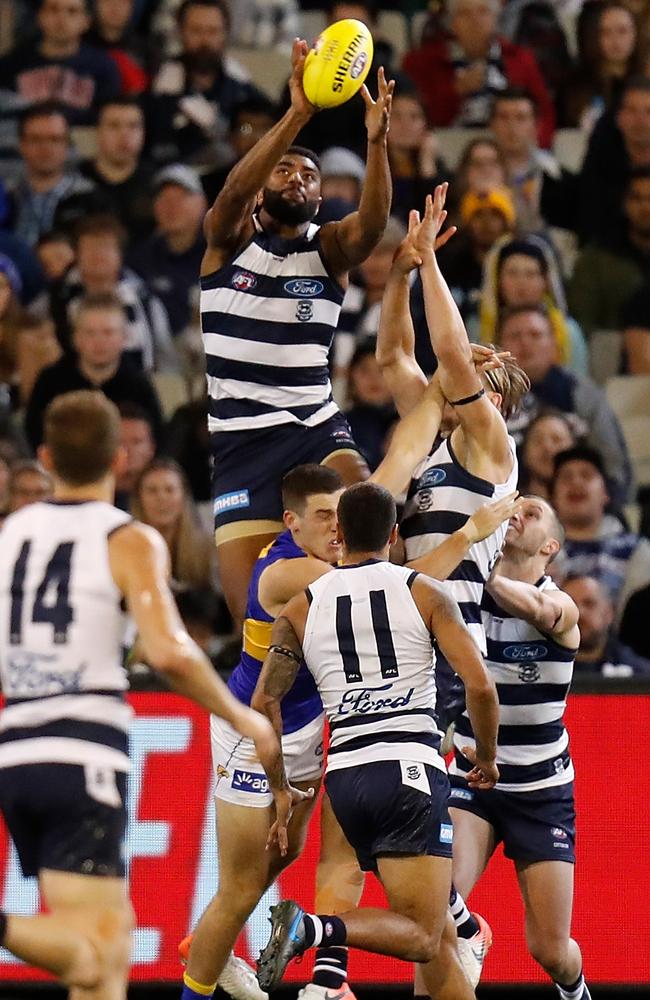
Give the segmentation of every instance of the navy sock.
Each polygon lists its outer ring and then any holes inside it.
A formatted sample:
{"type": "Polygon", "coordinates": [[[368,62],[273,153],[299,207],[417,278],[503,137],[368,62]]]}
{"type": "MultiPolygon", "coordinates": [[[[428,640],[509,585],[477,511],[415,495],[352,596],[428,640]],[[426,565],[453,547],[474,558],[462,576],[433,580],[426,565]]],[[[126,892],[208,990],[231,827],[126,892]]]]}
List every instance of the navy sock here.
{"type": "Polygon", "coordinates": [[[317,948],[312,981],[316,985],[331,989],[337,989],[347,980],[347,973],[348,951],[347,947],[338,946],[322,947],[317,948]]]}
{"type": "Polygon", "coordinates": [[[3,945],[6,934],[7,928],[7,916],[4,912],[0,911],[0,945],[3,945]]]}
{"type": "Polygon", "coordinates": [[[469,939],[479,932],[480,927],[475,917],[471,914],[462,898],[452,884],[449,905],[455,923],[458,936],[467,939],[469,939]]]}
{"type": "Polygon", "coordinates": [[[303,918],[305,931],[305,949],[320,945],[324,947],[339,946],[345,945],[347,934],[345,925],[339,917],[331,915],[315,915],[306,913],[303,918]]]}
{"type": "Polygon", "coordinates": [[[581,971],[581,973],[577,980],[571,984],[563,984],[555,982],[556,988],[562,1000],[591,1000],[591,996],[581,971]]]}

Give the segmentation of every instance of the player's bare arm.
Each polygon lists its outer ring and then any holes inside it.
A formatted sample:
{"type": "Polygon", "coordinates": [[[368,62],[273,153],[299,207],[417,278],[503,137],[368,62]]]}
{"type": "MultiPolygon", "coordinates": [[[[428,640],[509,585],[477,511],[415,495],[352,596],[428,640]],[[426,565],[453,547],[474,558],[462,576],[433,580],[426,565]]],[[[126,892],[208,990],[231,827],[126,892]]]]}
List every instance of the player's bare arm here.
{"type": "Polygon", "coordinates": [[[399,421],[393,433],[388,451],[381,463],[369,479],[378,483],[395,495],[400,494],[408,485],[417,467],[430,452],[440,427],[445,401],[440,388],[439,380],[434,376],[430,383],[425,385],[424,391],[415,407],[399,421]]]}
{"type": "Polygon", "coordinates": [[[434,352],[438,360],[443,393],[450,403],[456,404],[456,412],[464,432],[467,454],[458,456],[461,462],[470,461],[474,473],[504,481],[511,471],[513,459],[510,449],[505,422],[499,411],[485,394],[480,377],[472,360],[472,349],[459,311],[439,268],[435,252],[435,241],[444,207],[448,184],[436,186],[434,197],[427,196],[424,218],[412,233],[413,246],[423,261],[420,270],[423,287],[426,316],[434,352]]]}
{"type": "Polygon", "coordinates": [[[468,783],[474,787],[488,789],[495,785],[499,776],[496,759],[498,724],[498,702],[495,683],[486,668],[480,652],[464,622],[457,604],[445,594],[440,584],[420,576],[414,582],[412,592],[418,608],[442,652],[454,671],[461,677],[465,687],[467,708],[476,741],[476,749],[463,746],[463,752],[474,765],[468,776],[468,783]]]}
{"type": "Polygon", "coordinates": [[[386,140],[389,126],[394,81],[386,81],[383,67],[378,70],[378,99],[374,102],[365,84],[360,90],[366,106],[365,122],[368,136],[366,174],[358,210],[348,215],[340,222],[324,224],[321,237],[324,254],[333,273],[343,278],[351,268],[365,260],[382,236],[389,216],[392,194],[392,184],[388,160],[386,140]]]}
{"type": "Polygon", "coordinates": [[[139,523],[130,523],[113,533],[109,541],[109,558],[112,576],[125,598],[130,612],[137,626],[143,651],[149,664],[164,675],[174,689],[201,705],[208,711],[226,720],[244,736],[253,740],[262,766],[272,769],[280,749],[278,739],[267,719],[241,703],[233,696],[197,645],[189,637],[180,618],[168,584],[169,558],[166,543],[155,530],[139,523]]]}
{"type": "Polygon", "coordinates": [[[279,560],[264,570],[260,577],[258,587],[258,598],[261,605],[268,614],[276,618],[287,603],[296,595],[300,593],[323,574],[331,571],[333,567],[328,563],[313,556],[288,560],[279,560]]]}
{"type": "Polygon", "coordinates": [[[234,166],[214,204],[205,216],[204,231],[208,246],[203,260],[202,273],[210,273],[222,265],[225,256],[241,243],[252,230],[250,219],[257,195],[277,161],[288,148],[300,131],[317,110],[307,99],[302,86],[304,63],[308,48],[304,40],[295,39],[292,52],[292,72],[289,83],[291,98],[290,106],[284,115],[254,147],[234,166]]]}
{"type": "Polygon", "coordinates": [[[577,607],[569,595],[561,591],[544,592],[530,583],[510,579],[499,573],[497,569],[488,582],[487,589],[498,605],[512,615],[528,622],[543,632],[555,638],[558,643],[569,648],[578,648],[580,639],[578,625],[579,612],[577,607]]]}
{"type": "Polygon", "coordinates": [[[516,490],[500,499],[484,505],[468,518],[465,524],[436,547],[422,556],[405,564],[417,571],[437,580],[446,580],[453,571],[467,555],[473,544],[491,536],[502,523],[509,520],[521,509],[524,499],[519,496],[516,490]]]}

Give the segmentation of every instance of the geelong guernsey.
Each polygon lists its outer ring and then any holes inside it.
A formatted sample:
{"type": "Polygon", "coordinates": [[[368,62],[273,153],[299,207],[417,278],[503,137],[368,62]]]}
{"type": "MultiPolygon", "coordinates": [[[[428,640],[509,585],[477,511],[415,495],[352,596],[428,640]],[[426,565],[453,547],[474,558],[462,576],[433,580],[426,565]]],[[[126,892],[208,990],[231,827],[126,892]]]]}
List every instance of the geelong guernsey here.
{"type": "MultiPolygon", "coordinates": [[[[280,559],[292,559],[304,557],[305,552],[296,545],[289,531],[284,531],[273,543],[262,550],[254,567],[248,592],[248,599],[244,626],[242,655],[227,684],[238,699],[249,705],[270,644],[273,619],[261,606],[258,595],[259,581],[264,570],[280,559]]],[[[303,662],[300,668],[291,689],[283,699],[281,705],[283,732],[287,734],[302,728],[323,713],[322,703],[312,676],[303,662]]]]}
{"type": "Polygon", "coordinates": [[[310,603],[303,640],[304,659],[316,682],[331,727],[327,771],[378,761],[395,760],[419,761],[446,770],[439,752],[441,736],[434,721],[436,690],[431,636],[412,597],[411,586],[418,573],[383,561],[371,560],[355,566],[346,566],[324,575],[306,589],[310,603]]]}
{"type": "MultiPolygon", "coordinates": [[[[513,468],[506,482],[495,485],[470,473],[460,465],[453,451],[450,438],[443,440],[424,461],[416,472],[410,486],[400,529],[405,542],[407,561],[415,559],[437,546],[462,526],[477,509],[487,503],[511,493],[516,487],[518,472],[515,441],[509,436],[509,442],[513,457],[513,468]]],[[[467,556],[443,583],[448,594],[456,600],[470,632],[484,654],[486,648],[481,613],[483,590],[504,540],[507,526],[505,521],[490,537],[471,546],[467,556]]]]}
{"type": "Polygon", "coordinates": [[[108,553],[109,534],[129,521],[130,516],[106,503],[94,501],[67,503],[51,501],[32,504],[8,517],[0,534],[0,678],[6,706],[0,717],[0,767],[46,762],[104,766],[123,772],[129,769],[128,738],[131,710],[124,700],[127,678],[121,664],[126,619],[121,607],[122,596],[111,575],[108,553]]]}
{"type": "MultiPolygon", "coordinates": [[[[511,616],[497,605],[489,594],[485,593],[482,606],[487,642],[486,664],[496,683],[499,703],[499,723],[497,757],[500,779],[496,787],[502,791],[515,792],[537,791],[573,781],[574,771],[568,749],[569,737],[563,723],[567,695],[570,687],[576,650],[562,646],[527,622],[511,616]]],[[[454,737],[455,759],[450,769],[451,774],[464,775],[472,768],[459,749],[464,745],[474,746],[474,738],[467,712],[458,720],[454,737]]],[[[549,577],[543,577],[537,585],[541,591],[558,590],[549,577]]]]}
{"type": "Polygon", "coordinates": [[[205,354],[209,412],[209,432],[248,431],[289,423],[315,427],[339,411],[331,396],[328,357],[345,290],[329,275],[322,252],[319,226],[310,224],[305,234],[289,241],[265,232],[254,215],[255,232],[248,243],[218,271],[201,278],[200,307],[205,354]]]}

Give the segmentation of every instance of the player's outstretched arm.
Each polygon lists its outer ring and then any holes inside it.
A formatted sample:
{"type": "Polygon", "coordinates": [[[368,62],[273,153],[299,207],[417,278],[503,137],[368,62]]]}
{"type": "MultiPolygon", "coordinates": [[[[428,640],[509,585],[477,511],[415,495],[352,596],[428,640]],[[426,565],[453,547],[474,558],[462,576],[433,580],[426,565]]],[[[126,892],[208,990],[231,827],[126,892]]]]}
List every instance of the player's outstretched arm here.
{"type": "Polygon", "coordinates": [[[420,576],[415,581],[412,588],[412,594],[425,621],[451,667],[461,678],[465,687],[467,708],[476,742],[476,749],[463,747],[463,752],[475,765],[466,777],[471,786],[485,789],[493,787],[498,779],[496,756],[498,725],[498,702],[495,683],[486,668],[480,652],[463,620],[457,603],[448,597],[438,583],[420,576]]]}
{"type": "Polygon", "coordinates": [[[412,410],[400,420],[394,430],[388,451],[379,466],[371,476],[370,480],[379,483],[395,495],[400,494],[408,485],[418,466],[429,453],[439,431],[444,405],[444,399],[436,376],[425,388],[420,400],[412,410]]]}
{"type": "Polygon", "coordinates": [[[187,633],[181,620],[168,584],[169,558],[165,542],[155,529],[133,522],[114,532],[109,541],[109,558],[112,575],[126,602],[138,629],[142,648],[148,663],[156,670],[162,673],[175,690],[196,702],[208,711],[226,720],[244,736],[253,740],[260,760],[271,780],[280,750],[279,741],[268,720],[236,699],[216,673],[207,658],[187,633]]]}
{"type": "Polygon", "coordinates": [[[366,258],[379,241],[384,232],[389,215],[392,197],[392,183],[388,159],[386,139],[389,127],[392,98],[395,82],[386,80],[382,66],[378,73],[378,99],[374,102],[365,84],[360,90],[366,106],[365,122],[368,136],[366,174],[358,209],[339,222],[327,224],[323,227],[321,239],[323,248],[330,267],[335,274],[343,274],[366,258]]]}
{"type": "Polygon", "coordinates": [[[304,40],[294,39],[292,54],[292,72],[289,83],[291,98],[290,106],[284,115],[254,147],[232,168],[216,201],[205,217],[204,232],[209,249],[227,249],[236,245],[240,238],[243,226],[248,220],[254,206],[255,199],[277,161],[287,150],[299,132],[317,110],[306,98],[302,84],[305,58],[308,51],[308,45],[304,40]]]}
{"type": "Polygon", "coordinates": [[[541,631],[554,637],[563,645],[578,648],[580,640],[578,625],[579,612],[577,607],[569,595],[560,590],[542,591],[537,587],[526,582],[511,580],[499,573],[498,566],[487,584],[488,591],[500,607],[512,615],[528,622],[541,631]]]}
{"type": "Polygon", "coordinates": [[[445,580],[467,555],[472,545],[492,535],[500,525],[516,514],[524,503],[524,498],[518,497],[518,492],[514,491],[502,498],[479,508],[460,528],[449,536],[439,545],[422,556],[406,564],[417,571],[437,580],[445,580]]]}

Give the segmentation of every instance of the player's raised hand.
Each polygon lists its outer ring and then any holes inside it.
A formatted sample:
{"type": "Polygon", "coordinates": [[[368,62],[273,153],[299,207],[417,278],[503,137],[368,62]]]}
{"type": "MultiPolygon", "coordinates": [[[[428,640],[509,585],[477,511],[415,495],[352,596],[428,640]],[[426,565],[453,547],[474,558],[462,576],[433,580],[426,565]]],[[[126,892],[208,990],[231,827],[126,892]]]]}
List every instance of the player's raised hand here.
{"type": "Polygon", "coordinates": [[[471,788],[485,790],[489,790],[495,786],[499,778],[499,771],[495,760],[482,760],[478,758],[476,750],[472,747],[468,746],[463,746],[460,751],[473,765],[472,769],[465,775],[466,780],[471,788]]]}
{"type": "Polygon", "coordinates": [[[514,491],[496,501],[484,505],[474,512],[462,528],[472,540],[472,544],[491,536],[502,523],[518,513],[525,501],[525,497],[519,497],[518,491],[514,491]]]}
{"type": "Polygon", "coordinates": [[[372,143],[377,142],[385,137],[389,130],[393,91],[395,86],[395,80],[386,81],[384,68],[380,67],[378,73],[378,97],[376,101],[373,100],[365,84],[361,88],[360,92],[366,107],[365,120],[368,136],[368,141],[372,143]]]}
{"type": "Polygon", "coordinates": [[[419,212],[413,209],[409,212],[408,229],[407,235],[402,241],[395,251],[393,258],[393,270],[400,274],[407,274],[421,265],[422,259],[413,244],[412,234],[420,221],[419,212]]]}
{"type": "Polygon", "coordinates": [[[445,204],[448,187],[448,182],[436,186],[433,196],[427,195],[424,215],[421,221],[413,229],[411,236],[415,250],[422,255],[438,249],[446,243],[455,232],[456,228],[452,227],[440,236],[440,233],[448,214],[445,208],[445,204]]]}
{"type": "Polygon", "coordinates": [[[265,849],[269,850],[277,845],[279,852],[282,857],[286,856],[288,849],[288,837],[287,828],[296,805],[304,801],[313,799],[316,791],[312,786],[306,792],[289,785],[287,788],[273,792],[276,810],[276,819],[270,828],[265,849]]]}
{"type": "Polygon", "coordinates": [[[491,370],[504,367],[504,359],[512,356],[511,352],[497,351],[493,346],[471,343],[472,360],[478,372],[491,370]]]}
{"type": "Polygon", "coordinates": [[[303,88],[303,77],[305,60],[310,48],[304,39],[295,38],[293,42],[291,59],[292,71],[289,81],[289,86],[292,108],[302,115],[311,116],[317,111],[316,107],[308,101],[303,88]]]}

